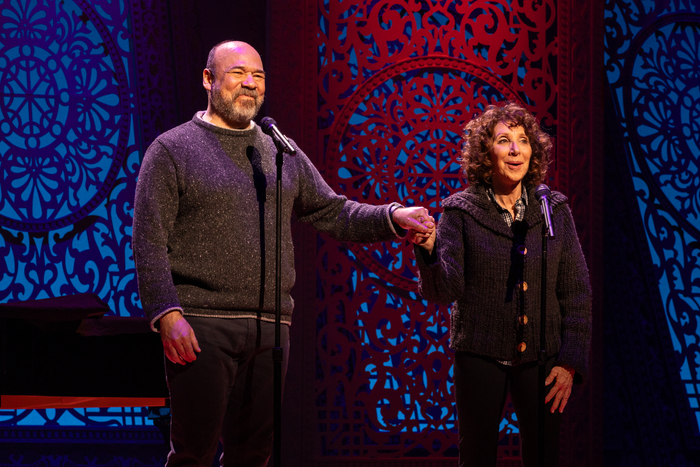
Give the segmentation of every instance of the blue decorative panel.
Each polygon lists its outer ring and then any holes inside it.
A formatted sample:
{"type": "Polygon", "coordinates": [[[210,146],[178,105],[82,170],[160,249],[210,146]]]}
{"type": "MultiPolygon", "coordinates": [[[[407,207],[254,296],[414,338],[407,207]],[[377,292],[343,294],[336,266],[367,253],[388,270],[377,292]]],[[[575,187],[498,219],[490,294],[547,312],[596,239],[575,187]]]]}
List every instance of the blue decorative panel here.
{"type": "Polygon", "coordinates": [[[0,252],[5,266],[0,279],[0,303],[58,296],[81,292],[94,292],[107,302],[115,315],[142,315],[138,300],[130,241],[133,195],[139,163],[138,148],[135,143],[139,138],[133,119],[134,102],[132,68],[133,55],[128,38],[129,13],[124,2],[50,1],[46,2],[7,0],[2,2],[2,26],[0,30],[0,124],[0,174],[3,180],[0,195],[0,252]]]}
{"type": "Polygon", "coordinates": [[[652,260],[677,365],[687,398],[683,405],[694,414],[700,425],[700,330],[698,326],[700,322],[700,6],[697,2],[681,1],[656,2],[639,0],[611,0],[606,3],[606,71],[615,103],[615,108],[652,260]]]}
{"type": "MultiPolygon", "coordinates": [[[[123,0],[68,1],[2,0],[0,4],[0,230],[0,302],[24,301],[87,292],[96,293],[110,305],[112,315],[142,317],[131,250],[131,234],[133,199],[138,170],[141,137],[136,119],[137,95],[136,62],[130,30],[131,19],[130,4],[123,0]]],[[[3,411],[0,415],[0,425],[150,425],[143,409],[114,408],[23,411],[3,411]]]]}
{"type": "Polygon", "coordinates": [[[121,426],[119,427],[153,425],[152,420],[148,418],[149,412],[147,408],[139,407],[112,407],[110,408],[91,408],[57,409],[15,410],[0,410],[0,426],[45,426],[49,427],[64,426],[121,426]]]}

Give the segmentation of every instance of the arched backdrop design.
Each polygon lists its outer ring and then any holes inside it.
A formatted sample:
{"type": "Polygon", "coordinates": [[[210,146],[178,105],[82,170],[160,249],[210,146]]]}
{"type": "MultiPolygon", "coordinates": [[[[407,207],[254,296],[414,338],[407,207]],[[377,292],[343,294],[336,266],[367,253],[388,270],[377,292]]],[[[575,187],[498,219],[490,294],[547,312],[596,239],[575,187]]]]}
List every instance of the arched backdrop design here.
{"type": "MultiPolygon", "coordinates": [[[[318,138],[324,173],[331,186],[351,198],[372,203],[399,202],[406,205],[424,205],[439,214],[441,199],[464,188],[457,159],[460,147],[461,129],[472,115],[490,104],[512,99],[528,106],[556,136],[556,43],[547,39],[555,36],[555,3],[523,6],[493,3],[373,2],[348,3],[331,0],[319,2],[318,71],[318,138]]],[[[431,305],[416,295],[416,275],[412,249],[405,241],[367,246],[349,245],[340,252],[333,243],[320,241],[317,253],[318,370],[316,387],[319,421],[322,425],[322,454],[329,456],[352,453],[368,456],[455,455],[456,426],[449,332],[448,308],[431,305]]],[[[518,442],[507,437],[518,432],[511,409],[501,425],[503,456],[519,456],[518,442]]]]}

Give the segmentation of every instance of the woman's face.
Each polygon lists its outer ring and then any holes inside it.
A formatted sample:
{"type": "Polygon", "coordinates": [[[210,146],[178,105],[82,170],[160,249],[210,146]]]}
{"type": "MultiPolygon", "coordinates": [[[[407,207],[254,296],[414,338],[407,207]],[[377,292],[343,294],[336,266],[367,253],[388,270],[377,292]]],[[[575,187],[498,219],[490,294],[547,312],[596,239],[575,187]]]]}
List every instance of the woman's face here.
{"type": "Polygon", "coordinates": [[[511,128],[503,122],[499,122],[494,129],[494,136],[490,152],[492,167],[492,184],[495,191],[501,194],[507,194],[514,190],[522,181],[528,171],[532,149],[528,138],[523,127],[519,126],[511,128]]]}

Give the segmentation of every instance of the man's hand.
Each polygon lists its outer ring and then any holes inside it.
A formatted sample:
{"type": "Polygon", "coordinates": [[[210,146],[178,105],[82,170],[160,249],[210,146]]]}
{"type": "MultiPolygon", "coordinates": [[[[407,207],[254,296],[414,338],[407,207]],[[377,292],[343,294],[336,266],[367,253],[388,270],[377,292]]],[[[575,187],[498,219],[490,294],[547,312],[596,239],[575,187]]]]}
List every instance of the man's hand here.
{"type": "Polygon", "coordinates": [[[551,408],[551,413],[554,413],[558,406],[560,414],[562,413],[570,397],[573,384],[575,371],[572,368],[560,366],[554,366],[549,375],[545,381],[545,386],[549,385],[556,380],[556,382],[547,395],[545,399],[545,404],[554,398],[551,408]]]}
{"type": "Polygon", "coordinates": [[[420,233],[429,233],[435,226],[435,221],[426,208],[422,207],[407,207],[395,209],[392,214],[392,220],[401,227],[406,230],[414,230],[420,233]]]}
{"type": "Polygon", "coordinates": [[[161,338],[165,354],[169,360],[174,363],[184,365],[188,362],[191,362],[197,359],[195,352],[201,352],[199,345],[194,332],[189,324],[179,311],[173,311],[159,318],[161,338]]]}

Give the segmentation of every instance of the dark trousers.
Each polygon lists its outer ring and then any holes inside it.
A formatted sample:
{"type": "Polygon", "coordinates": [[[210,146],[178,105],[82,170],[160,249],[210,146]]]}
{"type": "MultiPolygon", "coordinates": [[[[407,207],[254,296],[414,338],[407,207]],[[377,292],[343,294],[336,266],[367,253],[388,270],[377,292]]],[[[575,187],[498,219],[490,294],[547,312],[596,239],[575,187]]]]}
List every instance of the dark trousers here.
{"type": "MultiPolygon", "coordinates": [[[[523,465],[527,467],[538,467],[538,366],[536,362],[519,365],[513,367],[500,364],[492,359],[465,352],[455,352],[454,375],[459,434],[459,467],[496,466],[497,457],[499,426],[508,393],[510,393],[518,422],[521,442],[521,453],[523,465]]],[[[559,448],[559,432],[561,417],[557,409],[554,415],[549,412],[552,400],[546,405],[545,430],[546,447],[545,456],[545,465],[551,467],[558,466],[559,448]]],[[[551,357],[546,366],[546,374],[548,376],[555,360],[551,357]]]]}
{"type": "MultiPolygon", "coordinates": [[[[243,466],[247,467],[266,466],[272,450],[274,409],[273,402],[274,366],[272,356],[274,345],[274,324],[252,319],[229,319],[188,317],[187,320],[193,328],[201,349],[196,360],[183,366],[175,364],[166,359],[166,371],[171,400],[171,449],[167,461],[167,467],[194,466],[211,467],[220,439],[224,449],[220,462],[224,467],[243,466]]],[[[281,346],[284,350],[284,360],[282,364],[282,382],[286,373],[289,347],[288,326],[281,325],[281,346]]]]}

